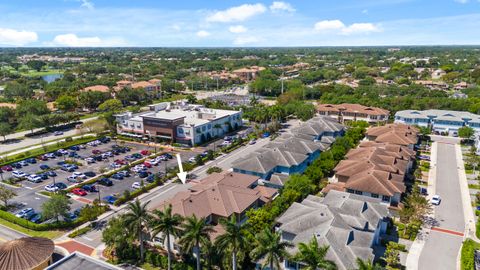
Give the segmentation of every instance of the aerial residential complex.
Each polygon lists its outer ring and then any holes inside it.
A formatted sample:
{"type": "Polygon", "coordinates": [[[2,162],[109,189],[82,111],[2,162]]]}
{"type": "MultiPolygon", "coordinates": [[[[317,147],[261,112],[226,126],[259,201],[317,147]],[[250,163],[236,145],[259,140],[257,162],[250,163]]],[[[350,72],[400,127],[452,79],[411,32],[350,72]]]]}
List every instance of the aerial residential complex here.
{"type": "Polygon", "coordinates": [[[329,116],[336,119],[342,123],[346,121],[365,121],[373,124],[380,123],[384,123],[388,120],[390,112],[386,110],[379,108],[373,107],[369,107],[358,104],[350,104],[344,103],[342,104],[319,104],[317,107],[317,111],[320,115],[329,116]]]}
{"type": "Polygon", "coordinates": [[[423,111],[411,110],[406,110],[402,111],[398,111],[395,115],[395,123],[401,123],[409,125],[415,125],[423,127],[430,127],[435,133],[443,133],[454,136],[458,135],[458,129],[464,126],[468,126],[472,128],[477,132],[480,131],[480,116],[472,113],[461,111],[439,110],[427,110],[423,111]]]}
{"type": "Polygon", "coordinates": [[[412,142],[416,139],[417,131],[410,127],[400,124],[387,125],[387,126],[371,128],[367,133],[367,137],[373,141],[364,141],[355,149],[351,149],[340,163],[334,169],[334,175],[330,180],[330,184],[323,189],[324,194],[334,190],[344,191],[374,198],[380,198],[382,202],[388,203],[392,206],[397,206],[400,202],[402,194],[406,191],[405,181],[412,168],[415,157],[415,151],[410,148],[409,145],[405,145],[405,141],[399,139],[409,138],[412,142]]]}
{"type": "MultiPolygon", "coordinates": [[[[357,258],[371,262],[376,256],[374,247],[380,245],[380,236],[386,232],[389,214],[388,208],[377,199],[336,191],[331,191],[324,198],[310,195],[300,203],[295,202],[284,214],[277,219],[278,229],[281,233],[282,240],[292,243],[295,247],[288,249],[289,253],[293,255],[297,252],[299,243],[308,243],[314,236],[320,247],[325,244],[329,246],[326,259],[333,261],[340,270],[357,268],[356,262],[357,258]]],[[[294,270],[301,269],[302,264],[294,261],[285,260],[282,265],[283,269],[294,270]]]]}
{"type": "Polygon", "coordinates": [[[237,129],[242,126],[242,111],[236,111],[213,109],[209,109],[199,105],[194,105],[183,102],[172,103],[166,102],[148,106],[151,111],[135,114],[128,112],[116,115],[118,134],[137,137],[147,137],[152,140],[167,140],[182,144],[191,145],[197,145],[208,141],[215,137],[220,136],[226,133],[237,129]]]}
{"type": "Polygon", "coordinates": [[[272,142],[252,153],[235,161],[232,165],[234,172],[258,176],[262,179],[266,185],[277,187],[281,187],[291,174],[304,172],[308,165],[312,163],[315,159],[335,141],[335,138],[343,135],[345,127],[329,117],[315,117],[282,135],[272,142]]]}

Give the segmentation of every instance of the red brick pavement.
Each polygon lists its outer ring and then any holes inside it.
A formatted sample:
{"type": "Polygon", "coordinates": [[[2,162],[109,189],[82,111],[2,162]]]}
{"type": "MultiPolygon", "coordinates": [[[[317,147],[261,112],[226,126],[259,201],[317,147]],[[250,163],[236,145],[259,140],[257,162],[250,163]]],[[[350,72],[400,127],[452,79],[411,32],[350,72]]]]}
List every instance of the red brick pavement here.
{"type": "Polygon", "coordinates": [[[95,249],[88,246],[78,242],[74,240],[70,240],[65,242],[60,243],[56,243],[56,245],[64,248],[70,253],[72,253],[76,251],[80,252],[86,255],[91,256],[95,249]]]}

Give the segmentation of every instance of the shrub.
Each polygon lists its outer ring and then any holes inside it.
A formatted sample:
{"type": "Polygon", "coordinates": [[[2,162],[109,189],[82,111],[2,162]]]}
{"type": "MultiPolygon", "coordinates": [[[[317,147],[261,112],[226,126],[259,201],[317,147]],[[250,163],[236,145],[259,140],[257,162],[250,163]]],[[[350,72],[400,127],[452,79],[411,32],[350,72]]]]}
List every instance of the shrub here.
{"type": "Polygon", "coordinates": [[[222,169],[219,167],[214,166],[207,169],[207,174],[218,173],[222,172],[222,169]]]}
{"type": "Polygon", "coordinates": [[[82,235],[88,232],[92,229],[90,226],[86,226],[86,227],[76,230],[69,234],[68,237],[73,238],[77,237],[78,236],[82,235]]]}
{"type": "Polygon", "coordinates": [[[471,239],[466,239],[463,243],[461,251],[461,270],[466,270],[475,269],[474,255],[476,250],[480,249],[480,244],[475,242],[471,239]]]}

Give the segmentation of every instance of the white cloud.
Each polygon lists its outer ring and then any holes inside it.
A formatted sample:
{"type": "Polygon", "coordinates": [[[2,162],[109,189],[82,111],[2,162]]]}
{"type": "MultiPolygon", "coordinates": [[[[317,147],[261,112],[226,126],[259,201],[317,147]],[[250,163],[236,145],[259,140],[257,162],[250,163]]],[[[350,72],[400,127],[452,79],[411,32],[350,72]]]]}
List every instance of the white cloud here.
{"type": "Polygon", "coordinates": [[[197,36],[202,38],[210,36],[210,33],[204,30],[201,30],[196,33],[197,36]]]}
{"type": "Polygon", "coordinates": [[[242,25],[237,25],[235,26],[231,26],[229,27],[229,31],[232,33],[243,33],[247,31],[248,29],[242,25]]]}
{"type": "Polygon", "coordinates": [[[295,10],[290,3],[279,1],[274,1],[269,7],[272,12],[277,12],[281,11],[294,12],[295,10]]]}
{"type": "Polygon", "coordinates": [[[233,41],[234,45],[244,45],[254,43],[256,43],[260,41],[257,37],[251,36],[240,36],[242,37],[238,37],[233,41]]]}
{"type": "Polygon", "coordinates": [[[459,3],[464,4],[469,2],[469,0],[454,0],[454,1],[459,3]]]}
{"type": "Polygon", "coordinates": [[[3,28],[0,28],[0,44],[6,45],[21,46],[25,45],[29,43],[34,42],[38,40],[38,36],[36,32],[21,30],[23,31],[19,31],[14,29],[3,28]]]}
{"type": "Polygon", "coordinates": [[[315,30],[322,32],[327,31],[336,30],[340,30],[345,28],[346,27],[343,22],[342,22],[339,20],[323,20],[325,21],[320,21],[315,24],[314,26],[315,30]]]}
{"type": "Polygon", "coordinates": [[[314,26],[314,29],[319,32],[334,32],[338,34],[346,35],[357,34],[362,34],[374,32],[381,32],[382,30],[379,25],[371,23],[354,23],[350,25],[345,25],[342,21],[338,20],[325,20],[317,22],[314,26]]]}
{"type": "Polygon", "coordinates": [[[207,17],[206,20],[209,22],[227,22],[244,21],[256,15],[262,14],[262,13],[266,12],[266,7],[262,4],[259,3],[255,4],[244,4],[236,7],[232,7],[228,9],[222,11],[218,11],[207,17]]]}
{"type": "Polygon", "coordinates": [[[362,14],[368,14],[368,9],[364,9],[363,11],[362,9],[362,14]]]}
{"type": "Polygon", "coordinates": [[[53,42],[55,45],[71,47],[86,47],[105,46],[102,42],[102,40],[98,37],[78,37],[77,35],[73,34],[69,33],[71,34],[64,34],[55,36],[53,42]]]}
{"type": "Polygon", "coordinates": [[[94,8],[94,6],[93,2],[92,2],[88,0],[81,0],[82,4],[81,3],[81,7],[91,10],[95,9],[94,8]]]}

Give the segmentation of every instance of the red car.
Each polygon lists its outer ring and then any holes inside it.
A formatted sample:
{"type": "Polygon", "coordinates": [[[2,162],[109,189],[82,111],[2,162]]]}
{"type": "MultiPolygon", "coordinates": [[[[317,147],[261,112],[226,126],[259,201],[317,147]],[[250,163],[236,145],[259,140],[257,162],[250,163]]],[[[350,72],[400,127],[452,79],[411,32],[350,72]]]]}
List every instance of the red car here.
{"type": "Polygon", "coordinates": [[[44,156],[45,155],[41,155],[36,158],[42,161],[44,161],[48,160],[48,157],[44,156]]]}
{"type": "Polygon", "coordinates": [[[146,150],[142,150],[140,153],[145,156],[146,155],[150,155],[150,151],[146,150]]]}
{"type": "Polygon", "coordinates": [[[76,195],[83,196],[87,195],[87,192],[84,190],[80,188],[73,188],[71,192],[76,195]]]}
{"type": "Polygon", "coordinates": [[[122,159],[118,159],[114,161],[116,164],[122,165],[126,165],[128,163],[124,160],[122,159]]]}
{"type": "Polygon", "coordinates": [[[99,154],[101,153],[101,151],[97,149],[93,149],[95,150],[92,150],[92,154],[96,154],[94,155],[99,154]]]}
{"type": "Polygon", "coordinates": [[[152,164],[148,162],[144,162],[143,165],[148,168],[152,168],[152,164]]]}
{"type": "Polygon", "coordinates": [[[13,170],[12,166],[8,165],[6,165],[0,168],[4,171],[12,171],[13,170]]]}

